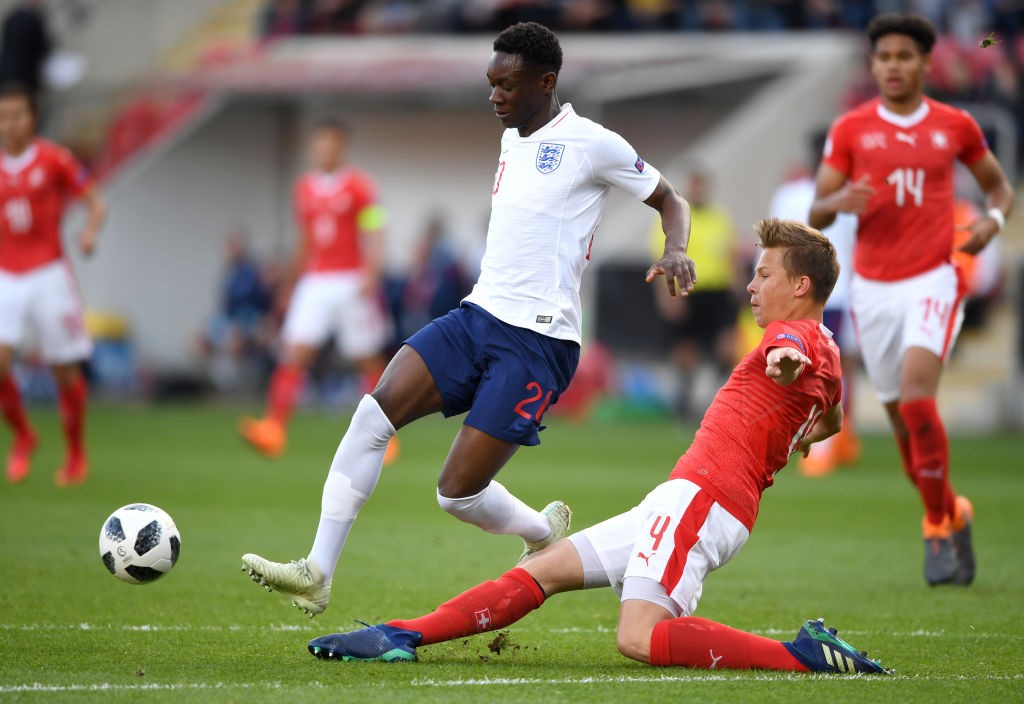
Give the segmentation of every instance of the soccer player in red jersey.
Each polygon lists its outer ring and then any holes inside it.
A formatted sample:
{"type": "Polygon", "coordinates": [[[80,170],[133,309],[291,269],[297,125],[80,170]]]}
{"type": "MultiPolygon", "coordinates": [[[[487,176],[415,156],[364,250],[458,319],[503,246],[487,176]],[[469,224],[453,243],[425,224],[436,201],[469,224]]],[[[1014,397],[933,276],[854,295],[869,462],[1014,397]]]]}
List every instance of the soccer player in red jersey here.
{"type": "Polygon", "coordinates": [[[280,457],[286,446],[286,428],[318,349],[333,336],[340,350],[364,376],[366,389],[374,388],[386,364],[382,354],[389,331],[380,296],[380,274],[385,213],[378,202],[374,184],[364,172],[346,162],[350,133],[345,123],[324,120],[315,127],[309,142],[309,158],[313,168],[294,185],[293,202],[300,236],[295,251],[291,281],[295,282],[283,330],[285,357],[272,374],[264,419],[242,418],[239,429],[242,436],[254,449],[269,457],[280,457]]]}
{"type": "Polygon", "coordinates": [[[970,584],[974,577],[975,561],[971,538],[973,508],[966,498],[955,494],[949,480],[948,439],[935,400],[943,367],[962,323],[964,284],[959,271],[950,261],[954,231],[953,173],[956,160],[966,164],[986,196],[987,213],[969,225],[970,237],[960,249],[973,256],[1001,231],[1014,202],[1013,190],[975,122],[968,113],[924,96],[923,87],[935,38],[934,28],[920,16],[885,14],[874,18],[867,31],[871,46],[871,69],[881,95],[839,117],[832,126],[817,177],[817,191],[808,222],[815,227],[827,227],[841,211],[859,215],[852,287],[852,311],[868,375],[888,413],[902,457],[904,470],[921,495],[924,506],[925,578],[929,584],[970,584]]]}
{"type": "Polygon", "coordinates": [[[349,660],[415,660],[417,647],[507,627],[559,592],[611,586],[622,596],[617,644],[622,655],[653,666],[883,673],[881,666],[837,637],[819,621],[807,621],[792,642],[780,642],[693,616],[707,574],[728,562],[746,542],[756,518],[761,495],[794,451],[806,454],[810,444],[836,433],[842,424],[840,355],[830,333],[822,324],[823,307],[840,271],[834,248],[827,238],[800,222],[771,219],[757,224],[762,252],[748,290],[755,321],[766,330],[758,347],[743,358],[712,402],[689,450],[681,457],[668,478],[633,509],[573,535],[537,553],[496,580],[477,585],[418,619],[393,621],[354,632],[314,638],[308,649],[319,658],[349,660]]]}
{"type": "Polygon", "coordinates": [[[60,416],[67,443],[66,457],[55,478],[58,485],[78,484],[86,480],[88,468],[83,436],[87,389],[79,364],[91,354],[91,342],[84,326],[84,313],[75,278],[63,252],[60,227],[65,209],[74,198],[82,197],[88,209],[88,220],[78,240],[83,254],[92,254],[105,213],[105,202],[85,170],[66,149],[35,135],[37,111],[34,93],[21,85],[0,86],[0,136],[3,152],[0,156],[0,411],[15,437],[7,459],[7,479],[18,483],[29,475],[31,456],[37,445],[36,436],[21,402],[19,390],[11,372],[16,349],[22,344],[26,330],[33,330],[43,360],[50,365],[58,386],[60,416]]]}

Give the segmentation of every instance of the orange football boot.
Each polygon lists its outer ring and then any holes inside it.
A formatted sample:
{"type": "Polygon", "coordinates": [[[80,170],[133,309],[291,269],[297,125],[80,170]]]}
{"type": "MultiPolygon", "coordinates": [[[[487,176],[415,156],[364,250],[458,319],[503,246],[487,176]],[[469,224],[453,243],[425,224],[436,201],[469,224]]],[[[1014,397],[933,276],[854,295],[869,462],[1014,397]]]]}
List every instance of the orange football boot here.
{"type": "Polygon", "coordinates": [[[7,480],[12,483],[18,483],[26,479],[30,470],[31,456],[37,447],[37,439],[35,435],[30,433],[16,435],[7,459],[7,480]]]}
{"type": "Polygon", "coordinates": [[[847,465],[855,463],[859,458],[861,450],[860,443],[851,424],[844,422],[841,431],[834,436],[834,458],[836,463],[840,465],[847,465]]]}
{"type": "Polygon", "coordinates": [[[246,416],[241,419],[238,426],[238,431],[243,440],[254,449],[266,457],[272,459],[278,458],[284,453],[286,445],[286,432],[284,426],[277,421],[269,418],[265,419],[258,419],[246,416]]]}
{"type": "Polygon", "coordinates": [[[383,460],[383,464],[386,466],[391,464],[397,460],[400,454],[400,445],[397,436],[392,436],[387,446],[383,460]]]}
{"type": "Polygon", "coordinates": [[[800,458],[799,470],[801,475],[807,477],[818,477],[825,476],[833,472],[836,467],[836,456],[835,437],[833,436],[822,441],[812,444],[808,456],[800,458]]]}
{"type": "Polygon", "coordinates": [[[82,484],[86,481],[88,474],[88,464],[87,459],[84,453],[68,453],[63,466],[57,472],[54,477],[55,484],[59,487],[65,487],[82,484]]]}

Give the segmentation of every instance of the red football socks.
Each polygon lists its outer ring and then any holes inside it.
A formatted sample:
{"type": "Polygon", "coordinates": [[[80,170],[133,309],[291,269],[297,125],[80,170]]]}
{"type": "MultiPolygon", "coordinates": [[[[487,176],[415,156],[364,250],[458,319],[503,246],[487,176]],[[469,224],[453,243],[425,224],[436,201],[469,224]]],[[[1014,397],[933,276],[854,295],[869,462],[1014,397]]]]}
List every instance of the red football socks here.
{"type": "Polygon", "coordinates": [[[897,434],[895,437],[900,453],[902,466],[906,476],[910,481],[912,485],[917,486],[916,474],[914,468],[910,444],[910,439],[909,435],[903,436],[897,434]]]}
{"type": "Polygon", "coordinates": [[[519,620],[542,604],[545,599],[544,593],[529,573],[521,568],[514,568],[495,580],[482,583],[468,590],[439,606],[434,612],[413,620],[391,620],[387,625],[407,630],[420,632],[423,637],[419,645],[426,645],[455,639],[483,632],[500,629],[519,620]]]}
{"type": "Polygon", "coordinates": [[[267,416],[284,426],[286,426],[297,403],[305,381],[305,372],[298,367],[282,364],[276,368],[271,378],[269,386],[267,416]]]}
{"type": "Polygon", "coordinates": [[[781,642],[735,629],[713,621],[697,617],[682,617],[659,622],[652,631],[650,650],[650,664],[657,666],[678,666],[709,669],[764,669],[806,672],[807,668],[792,655],[781,642]]]}
{"type": "Polygon", "coordinates": [[[899,410],[910,436],[911,459],[918,489],[924,504],[928,522],[934,525],[942,524],[947,517],[952,517],[955,507],[955,497],[948,479],[948,440],[934,398],[924,398],[899,403],[899,410]]]}
{"type": "Polygon", "coordinates": [[[58,390],[58,402],[60,417],[66,440],[68,450],[72,455],[79,456],[83,453],[83,439],[85,419],[85,412],[88,390],[84,376],[78,375],[72,383],[58,390]]]}
{"type": "Polygon", "coordinates": [[[31,435],[32,429],[22,403],[19,390],[12,374],[0,379],[0,411],[7,423],[17,436],[31,435]]]}

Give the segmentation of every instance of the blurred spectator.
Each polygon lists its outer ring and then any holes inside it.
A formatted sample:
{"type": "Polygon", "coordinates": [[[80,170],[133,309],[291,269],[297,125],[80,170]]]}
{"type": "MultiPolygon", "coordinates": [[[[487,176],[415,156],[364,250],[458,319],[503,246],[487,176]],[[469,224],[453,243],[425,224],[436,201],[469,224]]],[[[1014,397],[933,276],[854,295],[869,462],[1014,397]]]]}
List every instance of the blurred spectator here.
{"type": "Polygon", "coordinates": [[[43,66],[52,49],[41,0],[24,0],[17,3],[6,16],[0,29],[0,83],[15,82],[29,87],[33,92],[38,93],[42,85],[42,72],[43,66]]]}
{"type": "MultiPolygon", "coordinates": [[[[709,176],[700,170],[693,170],[686,176],[683,194],[691,207],[691,236],[687,253],[698,265],[698,283],[687,297],[670,298],[665,287],[653,286],[660,315],[668,322],[672,361],[680,375],[675,408],[683,419],[697,418],[703,410],[703,398],[698,408],[696,396],[698,377],[703,368],[711,371],[715,378],[709,387],[717,389],[732,368],[736,358],[738,301],[737,287],[742,285],[737,267],[740,249],[733,222],[725,210],[711,202],[709,176]]],[[[659,256],[665,239],[658,223],[651,232],[652,250],[659,256]]]]}
{"type": "Polygon", "coordinates": [[[269,345],[272,332],[268,330],[274,294],[272,286],[248,252],[244,235],[237,231],[228,236],[225,247],[226,261],[219,308],[197,340],[197,347],[201,357],[209,363],[211,379],[216,387],[222,390],[234,389],[254,378],[265,379],[270,357],[269,345]]]}
{"type": "Polygon", "coordinates": [[[309,32],[315,34],[350,34],[355,33],[359,30],[360,22],[360,14],[368,3],[364,0],[312,0],[310,12],[309,32]]]}
{"type": "Polygon", "coordinates": [[[423,233],[415,246],[410,271],[393,291],[396,326],[400,339],[405,339],[434,319],[447,313],[458,306],[463,297],[468,294],[472,284],[446,242],[446,230],[444,220],[438,213],[429,217],[423,233]]]}
{"type": "Polygon", "coordinates": [[[309,12],[306,0],[268,0],[260,16],[259,36],[264,41],[269,41],[284,36],[307,33],[310,27],[309,12]]]}

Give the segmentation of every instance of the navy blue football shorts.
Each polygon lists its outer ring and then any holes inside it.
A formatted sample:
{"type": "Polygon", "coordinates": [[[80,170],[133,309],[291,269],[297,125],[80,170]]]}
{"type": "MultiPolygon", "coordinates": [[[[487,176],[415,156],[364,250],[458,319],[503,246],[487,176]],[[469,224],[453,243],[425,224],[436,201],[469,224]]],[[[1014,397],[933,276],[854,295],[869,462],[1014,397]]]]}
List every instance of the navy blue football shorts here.
{"type": "Polygon", "coordinates": [[[464,423],[509,443],[531,446],[539,444],[538,433],[544,413],[568,387],[579,361],[580,346],[572,341],[552,338],[527,329],[506,324],[475,304],[463,303],[460,307],[433,321],[405,341],[423,358],[442,397],[442,411],[446,418],[469,411],[464,423]]]}

